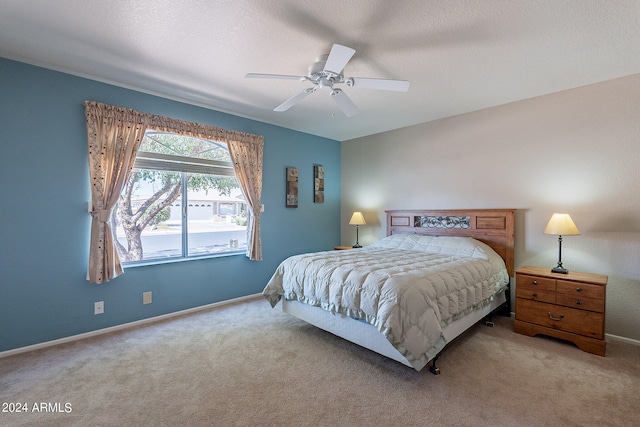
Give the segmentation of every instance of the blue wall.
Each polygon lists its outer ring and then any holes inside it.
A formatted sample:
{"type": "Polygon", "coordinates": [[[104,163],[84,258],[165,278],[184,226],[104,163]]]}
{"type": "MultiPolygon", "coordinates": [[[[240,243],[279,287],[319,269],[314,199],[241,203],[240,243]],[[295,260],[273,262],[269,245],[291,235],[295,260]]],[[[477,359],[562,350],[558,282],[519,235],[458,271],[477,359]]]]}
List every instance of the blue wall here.
{"type": "Polygon", "coordinates": [[[335,141],[113,86],[0,58],[0,271],[0,352],[203,305],[261,292],[278,264],[290,254],[331,249],[340,242],[340,143],[335,141]],[[102,285],[89,284],[85,279],[88,254],[90,220],[86,204],[90,198],[85,120],[83,100],[92,100],[227,129],[265,135],[263,190],[265,210],[261,217],[264,261],[250,261],[243,255],[125,269],[125,274],[102,285]],[[285,168],[299,168],[299,208],[285,208],[285,168]],[[325,165],[325,204],[313,204],[313,163],[325,165]],[[93,315],[94,301],[105,301],[105,314],[93,315]],[[142,305],[144,291],[153,291],[153,304],[142,305]]]}

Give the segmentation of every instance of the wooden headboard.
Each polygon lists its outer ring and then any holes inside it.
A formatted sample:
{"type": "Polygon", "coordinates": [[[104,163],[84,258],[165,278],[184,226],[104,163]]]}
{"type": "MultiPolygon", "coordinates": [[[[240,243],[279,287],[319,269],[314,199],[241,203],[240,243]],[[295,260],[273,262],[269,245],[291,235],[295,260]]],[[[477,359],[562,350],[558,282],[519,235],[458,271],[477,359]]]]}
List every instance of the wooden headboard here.
{"type": "Polygon", "coordinates": [[[443,236],[447,235],[472,237],[487,244],[504,259],[510,277],[514,277],[514,219],[515,209],[481,209],[467,210],[458,209],[454,210],[385,210],[387,217],[387,235],[402,233],[443,236]]]}

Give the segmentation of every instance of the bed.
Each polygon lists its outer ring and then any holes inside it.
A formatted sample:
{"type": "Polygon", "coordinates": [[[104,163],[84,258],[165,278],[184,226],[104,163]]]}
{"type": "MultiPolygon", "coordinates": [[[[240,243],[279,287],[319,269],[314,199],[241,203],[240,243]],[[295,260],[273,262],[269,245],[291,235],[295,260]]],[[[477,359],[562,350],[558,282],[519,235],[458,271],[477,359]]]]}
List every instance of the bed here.
{"type": "Polygon", "coordinates": [[[480,209],[476,210],[386,210],[386,237],[364,248],[342,251],[326,251],[292,256],[281,263],[262,293],[273,307],[282,300],[282,310],[311,324],[420,371],[430,362],[432,373],[440,373],[434,363],[446,345],[476,323],[499,311],[509,314],[509,283],[514,274],[514,209],[480,209]]]}

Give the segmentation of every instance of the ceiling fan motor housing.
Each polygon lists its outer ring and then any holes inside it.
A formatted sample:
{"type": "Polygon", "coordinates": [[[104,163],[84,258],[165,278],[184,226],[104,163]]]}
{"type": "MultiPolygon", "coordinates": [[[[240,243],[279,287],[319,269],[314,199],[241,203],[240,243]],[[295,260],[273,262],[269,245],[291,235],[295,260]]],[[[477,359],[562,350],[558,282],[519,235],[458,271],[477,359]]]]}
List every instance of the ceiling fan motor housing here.
{"type": "Polygon", "coordinates": [[[342,74],[338,74],[324,69],[327,61],[328,55],[323,55],[318,58],[316,62],[309,66],[308,71],[308,80],[324,89],[331,89],[335,83],[342,83],[344,79],[342,74]]]}
{"type": "Polygon", "coordinates": [[[326,64],[326,58],[323,60],[321,56],[316,62],[310,65],[308,69],[308,73],[309,77],[311,77],[317,74],[319,74],[323,72],[325,64],[326,64]]]}

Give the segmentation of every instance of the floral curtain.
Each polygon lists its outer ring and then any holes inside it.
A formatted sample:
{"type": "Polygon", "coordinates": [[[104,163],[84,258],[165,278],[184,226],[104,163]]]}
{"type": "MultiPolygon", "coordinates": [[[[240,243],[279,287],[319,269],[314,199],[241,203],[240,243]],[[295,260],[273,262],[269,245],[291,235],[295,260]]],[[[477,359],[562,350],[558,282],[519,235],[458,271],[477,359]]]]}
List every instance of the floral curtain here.
{"type": "Polygon", "coordinates": [[[92,283],[103,283],[124,273],[115,247],[109,221],[112,210],[118,199],[124,183],[132,169],[138,149],[147,129],[151,129],[213,140],[227,143],[234,165],[236,175],[252,214],[248,229],[248,243],[247,256],[252,260],[262,260],[260,229],[260,215],[262,179],[263,136],[225,130],[220,128],[143,113],[130,109],[103,104],[92,101],[84,101],[87,126],[87,135],[89,150],[89,167],[92,197],[92,216],[89,264],[87,279],[92,283]]]}
{"type": "Polygon", "coordinates": [[[248,205],[251,212],[247,229],[247,256],[252,260],[262,260],[260,224],[262,180],[263,137],[256,137],[251,140],[247,139],[243,141],[229,141],[228,146],[233,163],[236,176],[239,182],[248,205]]]}
{"type": "Polygon", "coordinates": [[[87,132],[92,201],[92,214],[90,249],[87,279],[92,283],[103,283],[124,273],[114,244],[112,231],[109,222],[112,210],[117,202],[122,188],[133,166],[138,148],[141,144],[151,116],[128,109],[86,101],[84,103],[87,126],[87,132]]]}

